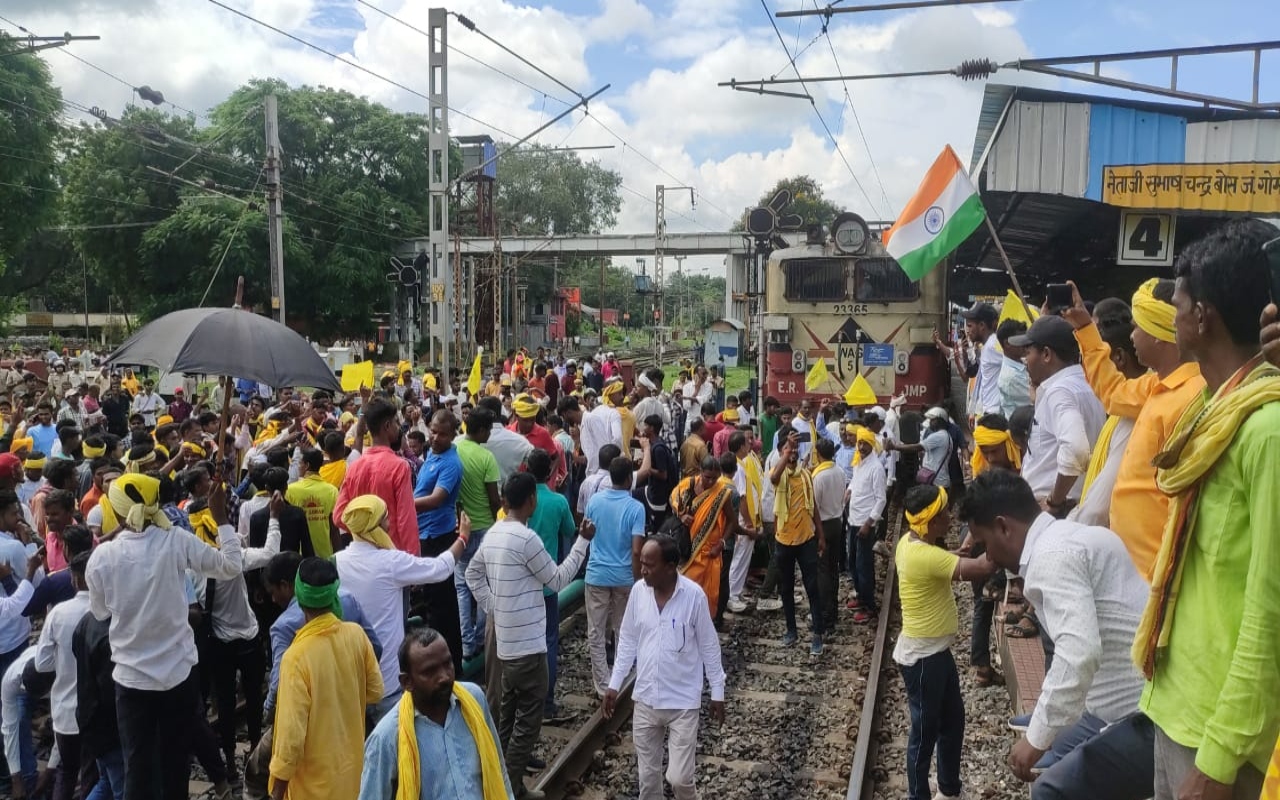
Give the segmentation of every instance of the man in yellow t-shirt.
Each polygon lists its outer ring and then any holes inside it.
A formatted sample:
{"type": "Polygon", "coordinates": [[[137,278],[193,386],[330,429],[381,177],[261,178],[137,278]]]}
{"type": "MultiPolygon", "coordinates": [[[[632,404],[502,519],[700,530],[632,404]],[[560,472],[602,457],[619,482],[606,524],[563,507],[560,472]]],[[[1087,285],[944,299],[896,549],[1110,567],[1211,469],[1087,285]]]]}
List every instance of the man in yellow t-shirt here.
{"type": "Polygon", "coordinates": [[[331,558],[339,540],[336,527],[332,524],[332,514],[336,504],[339,491],[319,475],[324,463],[324,456],[320,450],[311,449],[303,451],[302,462],[305,472],[301,478],[288,486],[286,493],[286,502],[305,511],[309,534],[315,555],[324,558],[331,558]]]}
{"type": "Polygon", "coordinates": [[[955,798],[961,795],[960,765],[965,717],[958,672],[950,649],[958,630],[958,615],[951,584],[960,581],[983,580],[996,572],[996,566],[985,558],[963,558],[947,551],[939,543],[944,541],[950,525],[946,490],[932,485],[920,485],[907,492],[902,505],[911,531],[900,539],[895,552],[903,625],[893,655],[902,672],[910,706],[911,726],[907,751],[908,795],[911,800],[930,799],[929,768],[935,746],[938,751],[938,798],[955,798]]]}
{"type": "Polygon", "coordinates": [[[776,556],[778,568],[778,590],[782,601],[786,628],[782,644],[788,647],[798,641],[794,595],[794,567],[799,566],[804,587],[809,602],[812,628],[810,653],[814,656],[821,655],[824,649],[822,635],[825,629],[821,602],[818,589],[818,565],[826,550],[825,538],[816,534],[821,528],[811,474],[800,462],[799,435],[791,431],[782,447],[779,460],[770,472],[769,479],[775,490],[774,500],[776,556]]]}

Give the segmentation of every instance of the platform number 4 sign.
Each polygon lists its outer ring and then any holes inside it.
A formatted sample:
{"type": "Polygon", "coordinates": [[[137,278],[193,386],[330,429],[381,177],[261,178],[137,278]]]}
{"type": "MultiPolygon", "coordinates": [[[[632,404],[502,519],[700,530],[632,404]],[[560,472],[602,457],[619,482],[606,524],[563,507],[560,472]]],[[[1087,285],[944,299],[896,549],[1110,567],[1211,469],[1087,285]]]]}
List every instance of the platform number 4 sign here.
{"type": "Polygon", "coordinates": [[[1117,265],[1172,266],[1174,251],[1173,247],[1176,219],[1172,213],[1155,212],[1121,209],[1117,265]]]}

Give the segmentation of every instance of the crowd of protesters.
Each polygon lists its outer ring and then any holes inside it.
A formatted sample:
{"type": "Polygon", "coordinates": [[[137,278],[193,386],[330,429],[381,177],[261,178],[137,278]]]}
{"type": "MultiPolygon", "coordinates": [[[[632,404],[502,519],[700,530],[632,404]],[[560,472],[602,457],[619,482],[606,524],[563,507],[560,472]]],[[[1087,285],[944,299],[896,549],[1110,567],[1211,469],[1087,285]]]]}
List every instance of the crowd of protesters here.
{"type": "Polygon", "coordinates": [[[1021,733],[1008,762],[1037,798],[1257,798],[1280,731],[1276,557],[1280,326],[1267,306],[1266,225],[1233,223],[1182,250],[1173,280],[1147,280],[1126,300],[1112,298],[1019,316],[982,303],[963,313],[964,335],[936,344],[968,389],[956,408],[907,409],[903,398],[856,409],[834,399],[804,398],[793,406],[724,391],[723,375],[692,362],[635,372],[609,352],[576,360],[546,349],[511,351],[489,370],[449,374],[403,361],[372,385],[343,396],[229,379],[160,396],[149,378],[80,361],[53,363],[45,379],[18,359],[0,375],[0,704],[8,793],[16,798],[184,798],[196,764],[220,798],[533,798],[542,724],[558,720],[559,592],[583,579],[591,685],[606,716],[634,670],[633,741],[642,799],[693,798],[698,717],[708,687],[711,718],[724,719],[725,679],[718,633],[739,614],[777,612],[780,647],[800,642],[796,572],[808,607],[808,653],[819,659],[840,618],[868,626],[881,616],[876,558],[894,559],[902,624],[892,653],[905,681],[911,720],[906,769],[911,800],[927,799],[936,755],[938,797],[962,795],[965,703],[952,647],[960,629],[953,583],[969,583],[974,596],[969,664],[978,687],[1004,683],[992,659],[991,630],[1044,643],[1046,674],[1034,713],[1009,721],[1021,733]],[[53,737],[36,728],[34,712],[47,696],[53,737]],[[887,516],[900,505],[904,532],[894,540],[887,516]]]}

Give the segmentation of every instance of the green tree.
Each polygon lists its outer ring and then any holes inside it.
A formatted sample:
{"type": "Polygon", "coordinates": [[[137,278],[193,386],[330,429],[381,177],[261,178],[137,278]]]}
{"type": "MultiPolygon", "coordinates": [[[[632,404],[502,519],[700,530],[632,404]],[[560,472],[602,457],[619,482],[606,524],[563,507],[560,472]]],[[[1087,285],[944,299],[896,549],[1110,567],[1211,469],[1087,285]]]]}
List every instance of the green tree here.
{"type": "MultiPolygon", "coordinates": [[[[822,188],[810,175],[799,175],[780,180],[769,190],[761,196],[755,207],[767,206],[772,199],[782,190],[789,190],[793,198],[783,213],[799,214],[803,220],[804,227],[816,224],[829,225],[837,215],[845,210],[824,197],[822,188]]],[[[746,214],[734,224],[734,230],[746,230],[746,214]]]]}
{"type": "Polygon", "coordinates": [[[499,223],[504,234],[553,235],[598,233],[614,224],[621,206],[621,175],[596,161],[584,162],[574,151],[557,151],[539,146],[524,146],[502,152],[506,145],[500,142],[497,147],[502,154],[497,161],[497,196],[495,202],[499,223]]]}
{"type": "Polygon", "coordinates": [[[0,298],[0,323],[16,309],[16,301],[28,281],[39,281],[43,275],[22,273],[18,257],[31,241],[38,239],[40,230],[55,218],[58,195],[56,154],[60,133],[61,95],[52,82],[50,72],[44,61],[37,56],[18,52],[24,43],[0,33],[0,275],[4,276],[6,290],[0,298]]]}

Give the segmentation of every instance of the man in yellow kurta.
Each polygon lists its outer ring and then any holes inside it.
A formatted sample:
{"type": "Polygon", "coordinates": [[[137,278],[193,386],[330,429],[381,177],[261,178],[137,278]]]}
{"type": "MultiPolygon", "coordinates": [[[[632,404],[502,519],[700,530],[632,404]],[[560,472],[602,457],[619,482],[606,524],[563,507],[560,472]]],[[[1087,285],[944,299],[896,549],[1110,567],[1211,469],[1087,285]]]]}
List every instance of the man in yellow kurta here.
{"type": "Polygon", "coordinates": [[[281,663],[272,757],[270,767],[273,800],[328,800],[332,798],[355,798],[359,794],[365,727],[365,706],[376,702],[382,697],[382,683],[378,660],[361,626],[341,621],[337,568],[328,560],[310,557],[301,562],[295,584],[295,596],[306,621],[287,650],[281,663]]]}
{"type": "Polygon", "coordinates": [[[824,537],[817,535],[821,528],[811,475],[801,463],[799,433],[787,431],[787,437],[780,449],[780,458],[770,472],[769,479],[775,490],[774,501],[776,556],[779,572],[778,589],[782,600],[786,630],[782,642],[783,646],[793,646],[798,640],[795,603],[793,591],[795,567],[799,566],[805,591],[810,605],[811,627],[811,654],[817,656],[823,653],[822,633],[825,629],[817,581],[818,565],[826,550],[824,537]]]}
{"type": "Polygon", "coordinates": [[[1110,358],[1110,347],[1105,343],[1078,293],[1073,287],[1074,305],[1062,314],[1074,327],[1087,380],[1109,415],[1134,419],[1134,426],[1120,464],[1111,498],[1109,527],[1121,537],[1140,574],[1149,580],[1168,516],[1169,498],[1156,487],[1156,470],[1151,461],[1164,446],[1186,408],[1206,387],[1198,365],[1180,353],[1174,331],[1173,281],[1152,279],[1141,285],[1131,298],[1135,328],[1133,339],[1139,362],[1152,371],[1136,379],[1127,379],[1110,358]]]}

